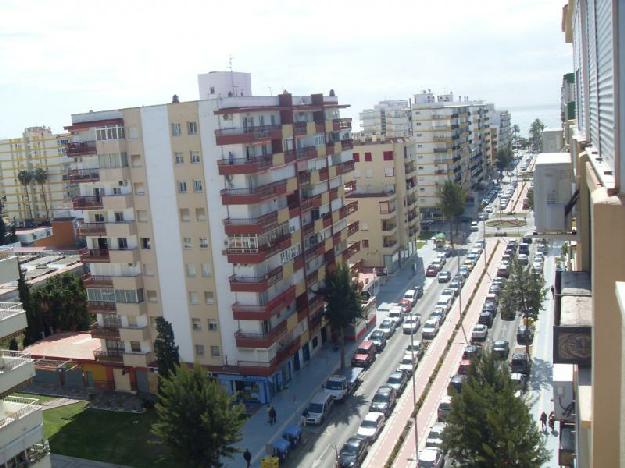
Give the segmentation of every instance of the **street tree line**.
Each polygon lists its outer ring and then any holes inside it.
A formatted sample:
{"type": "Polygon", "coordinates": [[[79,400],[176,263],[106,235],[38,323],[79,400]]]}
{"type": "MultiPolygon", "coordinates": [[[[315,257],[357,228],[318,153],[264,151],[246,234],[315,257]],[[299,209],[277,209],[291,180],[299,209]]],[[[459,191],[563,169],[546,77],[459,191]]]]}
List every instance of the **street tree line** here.
{"type": "Polygon", "coordinates": [[[45,185],[48,179],[48,172],[40,166],[32,170],[19,170],[17,177],[19,183],[23,186],[25,194],[24,201],[28,213],[29,219],[33,219],[33,215],[31,195],[31,189],[33,196],[36,192],[33,188],[33,184],[38,185],[43,203],[44,203],[45,217],[48,221],[50,218],[48,203],[45,189],[45,185]]]}

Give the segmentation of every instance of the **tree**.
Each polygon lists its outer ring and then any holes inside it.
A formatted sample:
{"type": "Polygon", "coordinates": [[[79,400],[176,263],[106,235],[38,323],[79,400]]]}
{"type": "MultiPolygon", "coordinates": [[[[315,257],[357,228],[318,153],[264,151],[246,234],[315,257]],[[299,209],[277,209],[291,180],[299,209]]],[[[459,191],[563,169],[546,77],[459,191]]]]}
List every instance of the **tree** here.
{"type": "Polygon", "coordinates": [[[512,127],[512,141],[516,144],[518,140],[518,138],[520,134],[520,127],[516,124],[515,123],[512,127]]]}
{"type": "Polygon", "coordinates": [[[453,228],[457,221],[457,217],[464,212],[466,204],[466,193],[462,187],[462,186],[449,179],[444,182],[441,192],[441,200],[439,204],[439,209],[447,221],[448,219],[450,230],[450,239],[453,249],[453,228]]]}
{"type": "Polygon", "coordinates": [[[530,325],[537,319],[546,295],[546,288],[544,288],[544,281],[541,275],[537,274],[528,266],[524,266],[519,263],[516,258],[513,258],[511,265],[509,277],[505,284],[500,297],[500,301],[502,313],[502,317],[514,317],[518,311],[522,314],[526,328],[526,351],[529,356],[529,341],[530,325]]]}
{"type": "Polygon", "coordinates": [[[508,167],[511,162],[513,158],[513,154],[511,149],[512,148],[509,147],[498,150],[497,155],[496,161],[497,167],[499,171],[503,171],[507,167],[508,167]]]}
{"type": "Polygon", "coordinates": [[[475,359],[468,372],[468,377],[463,384],[461,393],[453,392],[451,408],[443,434],[443,447],[458,466],[476,468],[497,468],[504,467],[537,468],[549,460],[550,456],[544,445],[544,441],[535,423],[523,398],[515,396],[516,389],[511,380],[505,361],[498,361],[489,353],[480,353],[475,359]]]}
{"type": "Polygon", "coordinates": [[[43,332],[47,336],[60,331],[71,331],[88,330],[91,324],[91,318],[86,306],[86,294],[80,278],[69,273],[51,277],[43,286],[33,290],[31,297],[31,304],[40,316],[43,323],[43,332]]]}
{"type": "Polygon", "coordinates": [[[43,330],[43,323],[38,308],[34,307],[30,295],[30,289],[25,280],[25,276],[18,261],[18,279],[17,284],[19,301],[21,302],[26,315],[27,323],[23,344],[27,346],[36,342],[44,337],[43,330]]]}
{"type": "Polygon", "coordinates": [[[529,210],[533,210],[534,206],[533,192],[533,188],[529,188],[526,195],[528,200],[528,204],[529,210]]]}
{"type": "Polygon", "coordinates": [[[345,349],[344,342],[344,329],[362,316],[362,308],[360,298],[360,292],[357,283],[352,280],[350,268],[345,264],[338,264],[334,272],[333,271],[326,277],[326,286],[318,291],[324,298],[326,305],[325,315],[332,329],[338,333],[340,350],[340,369],[344,368],[345,349]]]}
{"type": "Polygon", "coordinates": [[[31,171],[25,170],[20,170],[17,176],[19,181],[22,186],[24,186],[26,197],[25,196],[26,201],[27,209],[30,220],[33,218],[31,206],[30,201],[30,197],[28,188],[32,181],[33,175],[31,171]]]}
{"type": "Polygon", "coordinates": [[[158,364],[159,383],[171,375],[179,364],[179,349],[175,342],[172,325],[162,317],[157,317],[156,322],[157,336],[154,343],[154,348],[158,364]]]}
{"type": "Polygon", "coordinates": [[[537,153],[542,152],[543,145],[542,134],[545,127],[541,120],[537,118],[533,121],[529,130],[530,140],[531,147],[533,152],[537,153]]]}
{"type": "Polygon", "coordinates": [[[152,426],[152,431],[158,438],[159,443],[167,446],[180,465],[192,467],[221,467],[221,457],[232,457],[239,450],[232,445],[241,440],[241,428],[246,417],[244,407],[234,403],[235,396],[230,396],[220,384],[208,376],[207,371],[197,364],[193,368],[177,367],[173,373],[164,380],[156,407],[157,419],[152,426]]]}
{"type": "Polygon", "coordinates": [[[38,166],[33,173],[33,178],[37,184],[39,184],[44,204],[46,216],[46,219],[49,220],[49,214],[46,195],[44,186],[48,178],[48,174],[46,170],[38,166]]]}

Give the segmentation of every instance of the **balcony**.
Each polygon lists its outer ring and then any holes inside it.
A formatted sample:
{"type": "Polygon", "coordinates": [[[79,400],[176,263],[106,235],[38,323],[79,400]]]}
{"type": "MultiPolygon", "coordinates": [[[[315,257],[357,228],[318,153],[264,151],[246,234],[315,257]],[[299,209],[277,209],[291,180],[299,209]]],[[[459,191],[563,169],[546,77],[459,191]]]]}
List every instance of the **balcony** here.
{"type": "Polygon", "coordinates": [[[92,337],[95,338],[117,340],[119,339],[119,328],[121,325],[121,320],[118,318],[112,318],[104,321],[105,322],[101,325],[98,323],[93,324],[90,331],[92,337]]]}
{"type": "Polygon", "coordinates": [[[281,336],[287,331],[287,325],[286,321],[282,321],[275,327],[267,333],[253,333],[243,332],[240,330],[235,333],[236,346],[243,348],[268,348],[278,341],[281,336]]]}
{"type": "Polygon", "coordinates": [[[94,357],[96,361],[101,363],[118,364],[123,364],[123,350],[109,350],[107,351],[94,351],[94,357]]]}
{"type": "Polygon", "coordinates": [[[124,303],[120,302],[116,303],[116,309],[118,314],[128,317],[137,317],[145,315],[147,312],[147,307],[146,303],[142,301],[143,302],[130,302],[124,303]]]}
{"type": "Polygon", "coordinates": [[[282,309],[295,300],[295,286],[292,286],[287,289],[263,305],[247,305],[237,302],[233,304],[233,316],[234,320],[269,320],[274,314],[282,309]]]}
{"type": "Polygon", "coordinates": [[[343,218],[351,214],[355,213],[358,209],[358,201],[353,201],[343,206],[340,210],[340,217],[343,218]]]}
{"type": "Polygon", "coordinates": [[[349,225],[348,226],[347,231],[347,235],[348,237],[353,235],[357,233],[359,230],[359,222],[357,221],[349,225]]]}
{"type": "Polygon", "coordinates": [[[348,139],[344,140],[341,140],[341,147],[343,151],[353,149],[353,139],[348,139]]]}
{"type": "Polygon", "coordinates": [[[227,235],[263,234],[277,225],[278,214],[276,211],[254,218],[228,218],[224,220],[225,230],[227,235]]]}
{"type": "Polygon", "coordinates": [[[392,249],[396,248],[398,245],[398,241],[395,239],[384,239],[383,242],[383,248],[392,249]]]}
{"type": "Polygon", "coordinates": [[[106,222],[106,236],[110,238],[126,238],[137,234],[137,229],[136,224],[134,220],[124,220],[120,221],[106,222]]]}
{"type": "Polygon", "coordinates": [[[319,170],[319,179],[320,181],[324,181],[328,180],[329,176],[329,171],[328,167],[325,167],[319,170]]]}
{"type": "Polygon", "coordinates": [[[121,341],[129,342],[130,341],[145,341],[149,340],[150,335],[148,326],[132,325],[126,326],[120,326],[119,331],[119,336],[121,341]]]}
{"type": "Polygon", "coordinates": [[[348,173],[354,170],[354,162],[353,160],[351,161],[346,161],[336,165],[336,173],[337,175],[344,174],[348,173]]]}
{"type": "Polygon", "coordinates": [[[88,312],[95,315],[100,314],[116,314],[116,302],[92,301],[87,301],[87,308],[88,312]]]}
{"type": "Polygon", "coordinates": [[[110,210],[121,211],[133,208],[132,195],[131,193],[124,193],[122,194],[108,194],[103,197],[103,209],[110,210]]]}
{"type": "Polygon", "coordinates": [[[316,207],[320,207],[321,205],[322,199],[321,194],[315,196],[303,199],[300,204],[300,208],[302,212],[316,207]]]}
{"type": "Polygon", "coordinates": [[[8,337],[26,328],[27,324],[26,315],[21,303],[17,302],[2,302],[0,305],[0,338],[8,337]]]}
{"type": "Polygon", "coordinates": [[[139,252],[138,248],[128,248],[124,249],[109,249],[110,263],[127,264],[136,264],[139,260],[139,252]]]}
{"type": "Polygon", "coordinates": [[[361,250],[361,247],[360,242],[356,242],[348,247],[343,253],[344,260],[348,260],[350,258],[355,254],[361,250]]]}
{"type": "Polygon", "coordinates": [[[293,131],[294,135],[298,136],[302,136],[307,134],[308,122],[294,122],[293,125],[293,131]]]}
{"type": "Polygon", "coordinates": [[[151,366],[155,359],[154,353],[150,351],[146,352],[125,352],[123,355],[123,362],[124,366],[131,367],[136,367],[145,368],[151,366]]]}
{"type": "Polygon", "coordinates": [[[269,169],[272,165],[273,159],[271,155],[265,156],[247,158],[236,158],[217,160],[218,168],[219,175],[244,174],[252,174],[269,169]]]}
{"type": "Polygon", "coordinates": [[[257,248],[230,248],[225,250],[224,253],[227,257],[229,263],[250,264],[260,263],[271,257],[273,255],[291,246],[291,238],[290,233],[274,240],[269,244],[264,245],[257,248]]]}
{"type": "Polygon", "coordinates": [[[282,279],[282,266],[279,266],[267,274],[260,276],[249,276],[233,275],[229,277],[230,287],[232,292],[265,292],[268,288],[282,279]]]}
{"type": "Polygon", "coordinates": [[[72,198],[73,210],[99,210],[103,209],[103,204],[101,196],[80,196],[72,198]]]}
{"type": "Polygon", "coordinates": [[[67,143],[67,155],[71,157],[75,157],[87,155],[96,154],[97,152],[96,141],[86,141],[84,142],[71,142],[67,143]]]}
{"type": "Polygon", "coordinates": [[[261,126],[242,128],[237,128],[219,129],[215,130],[216,144],[220,146],[222,145],[243,144],[273,140],[282,140],[282,127],[279,125],[267,125],[265,126],[261,126]]]}
{"type": "Polygon", "coordinates": [[[317,157],[318,155],[317,147],[315,146],[305,146],[307,147],[303,147],[296,150],[296,159],[299,161],[313,159],[317,157]]]}
{"type": "Polygon", "coordinates": [[[80,261],[84,263],[110,263],[109,249],[83,249],[79,251],[80,255],[80,261]]]}
{"type": "MultiPolygon", "coordinates": [[[[0,400],[0,431],[2,444],[0,452],[0,458],[6,461],[10,460],[27,449],[41,442],[44,437],[43,430],[43,423],[42,408],[37,404],[39,400],[32,398],[26,398],[10,396],[0,400]]],[[[38,466],[27,463],[12,466],[38,466]]]]}
{"type": "Polygon", "coordinates": [[[254,188],[248,188],[226,189],[221,190],[222,203],[228,205],[249,204],[259,203],[261,202],[287,193],[287,185],[286,181],[279,181],[270,184],[261,186],[254,188]]]}
{"type": "Polygon", "coordinates": [[[397,210],[396,206],[394,205],[386,205],[386,206],[381,204],[379,208],[379,212],[380,216],[385,217],[385,218],[394,215],[397,210]]]}
{"type": "Polygon", "coordinates": [[[100,180],[99,170],[96,167],[91,169],[77,169],[69,170],[67,174],[63,178],[71,183],[91,182],[95,182],[100,180]]]}
{"type": "Polygon", "coordinates": [[[347,129],[351,129],[351,118],[340,118],[336,119],[333,119],[333,131],[337,132],[338,131],[347,129]]]}
{"type": "Polygon", "coordinates": [[[397,224],[395,223],[383,222],[382,225],[382,231],[386,233],[389,233],[395,231],[397,228],[397,224]]]}
{"type": "Polygon", "coordinates": [[[29,354],[16,351],[4,350],[0,350],[0,374],[3,376],[0,379],[0,395],[5,394],[12,389],[33,378],[35,374],[34,363],[29,354]]]}
{"type": "Polygon", "coordinates": [[[106,227],[105,223],[84,223],[79,226],[78,231],[79,236],[106,236],[106,227]]]}
{"type": "Polygon", "coordinates": [[[113,285],[113,281],[111,276],[107,276],[93,275],[89,274],[82,276],[83,284],[86,288],[111,288],[113,285]]]}

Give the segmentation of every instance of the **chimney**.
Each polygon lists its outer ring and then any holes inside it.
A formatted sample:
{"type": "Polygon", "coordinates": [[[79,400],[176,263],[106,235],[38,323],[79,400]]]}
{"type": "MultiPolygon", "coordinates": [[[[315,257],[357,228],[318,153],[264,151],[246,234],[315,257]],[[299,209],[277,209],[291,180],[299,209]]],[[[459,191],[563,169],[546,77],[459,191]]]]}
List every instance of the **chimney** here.
{"type": "Polygon", "coordinates": [[[179,103],[179,99],[178,95],[174,94],[172,97],[172,103],[179,103]]]}

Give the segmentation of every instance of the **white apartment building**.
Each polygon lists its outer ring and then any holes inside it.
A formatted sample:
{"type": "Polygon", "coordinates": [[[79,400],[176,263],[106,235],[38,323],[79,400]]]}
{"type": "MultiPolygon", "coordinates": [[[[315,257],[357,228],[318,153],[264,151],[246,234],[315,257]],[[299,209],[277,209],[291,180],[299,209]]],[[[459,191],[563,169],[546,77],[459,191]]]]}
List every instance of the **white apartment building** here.
{"type": "Polygon", "coordinates": [[[409,101],[403,100],[384,100],[375,105],[373,109],[366,109],[359,113],[361,124],[363,137],[377,136],[383,139],[390,138],[402,138],[407,137],[411,134],[410,113],[410,105],[409,101]]]}

